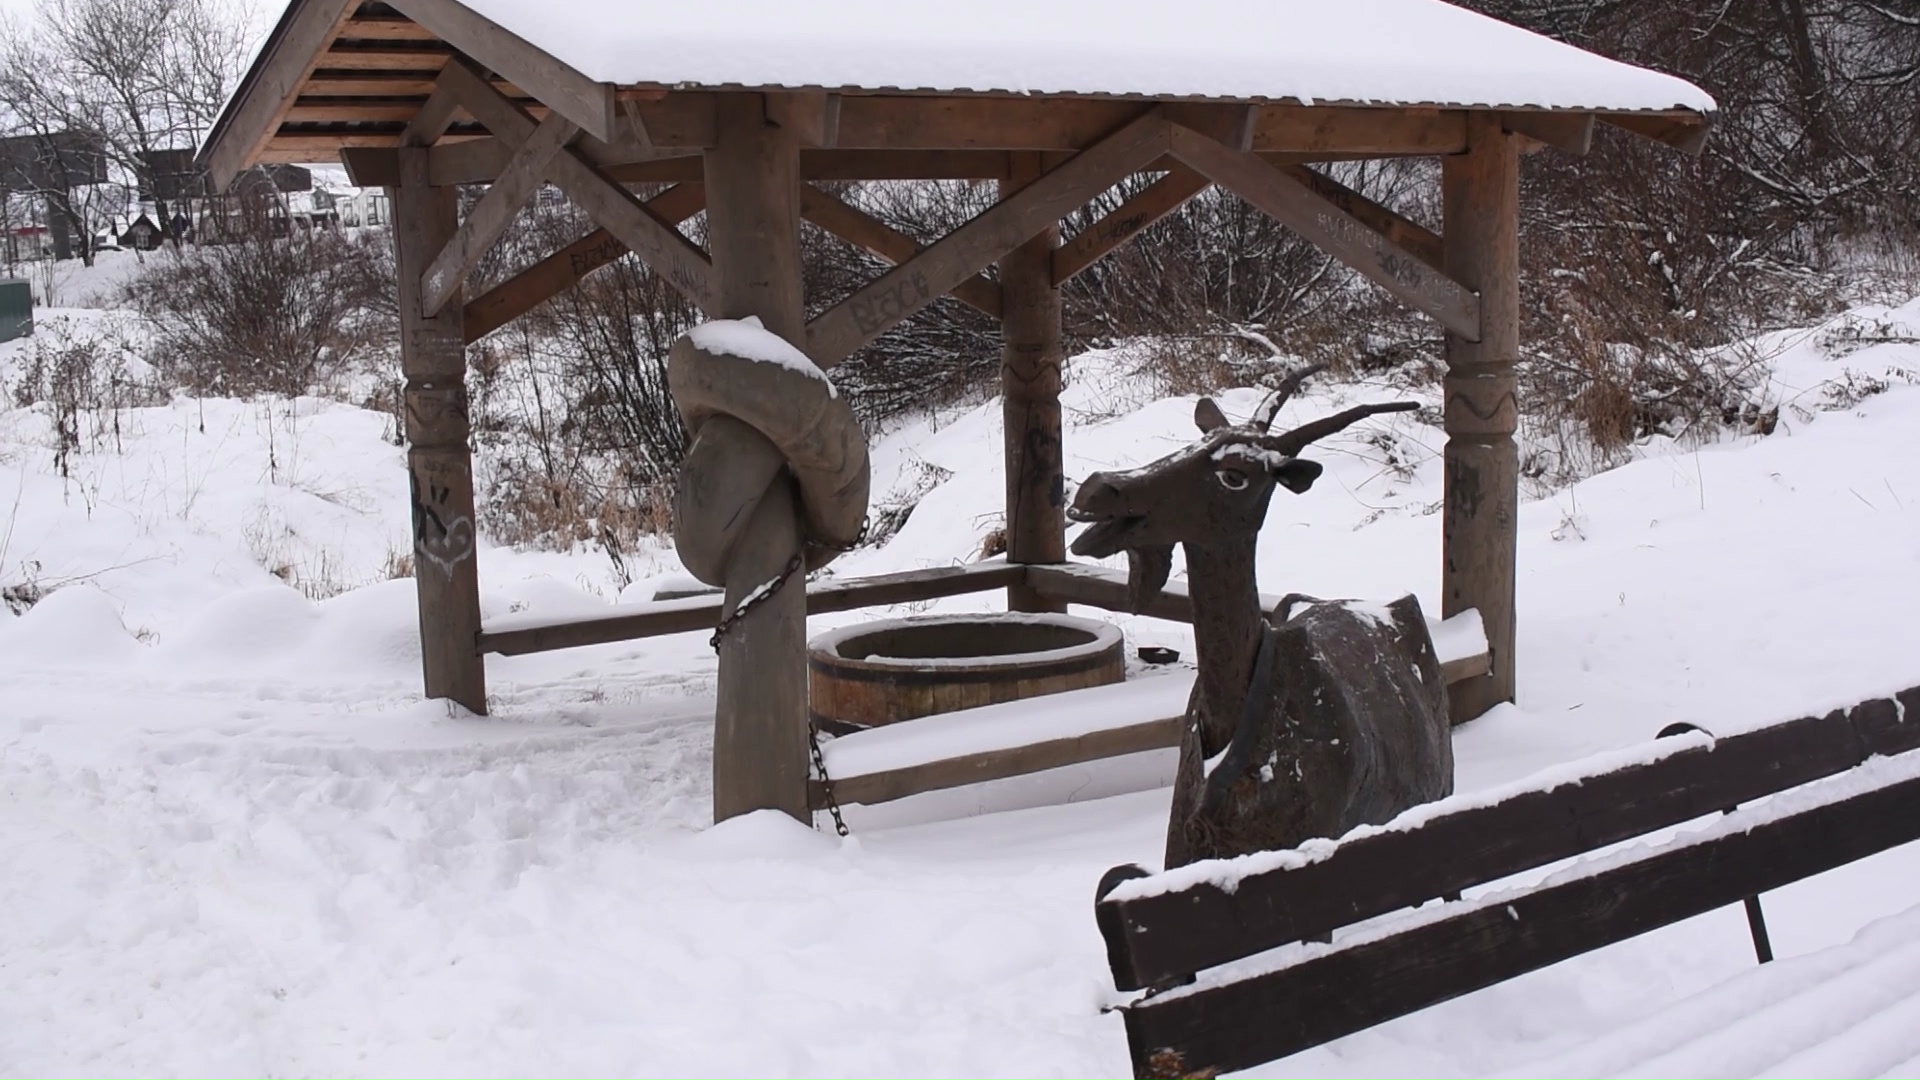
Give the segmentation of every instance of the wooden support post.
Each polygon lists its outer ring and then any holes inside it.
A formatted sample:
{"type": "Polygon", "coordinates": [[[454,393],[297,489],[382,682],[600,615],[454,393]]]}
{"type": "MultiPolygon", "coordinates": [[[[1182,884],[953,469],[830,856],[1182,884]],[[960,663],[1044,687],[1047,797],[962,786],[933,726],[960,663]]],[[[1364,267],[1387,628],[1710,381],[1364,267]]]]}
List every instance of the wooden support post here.
{"type": "Polygon", "coordinates": [[[1518,138],[1503,131],[1497,113],[1474,113],[1469,119],[1469,152],[1443,159],[1444,257],[1446,274],[1480,294],[1480,340],[1447,333],[1444,424],[1448,437],[1444,454],[1443,618],[1471,608],[1480,611],[1489,645],[1490,674],[1448,688],[1454,722],[1474,718],[1497,704],[1515,699],[1515,584],[1518,454],[1513,438],[1518,419],[1514,365],[1518,349],[1518,138]]]}
{"type": "Polygon", "coordinates": [[[400,149],[400,184],[390,190],[397,250],[402,369],[405,377],[405,417],[412,502],[415,571],[425,692],[429,698],[450,698],[475,713],[486,713],[484,662],[478,648],[480,620],[476,555],[475,500],[470,449],[462,313],[458,289],[436,317],[425,315],[422,276],[456,230],[455,189],[429,185],[426,149],[400,149]]]}
{"type": "MultiPolygon", "coordinates": [[[[1007,559],[1014,563],[1060,563],[1065,561],[1065,504],[1061,440],[1062,304],[1051,273],[1060,230],[1055,222],[1009,252],[997,262],[1002,292],[1002,342],[1003,440],[1005,467],[1007,559]]],[[[1017,152],[1011,155],[1011,177],[1000,182],[1000,199],[1007,200],[1042,174],[1045,166],[1039,152],[1017,152]]],[[[1008,587],[1009,610],[1030,612],[1065,611],[1065,605],[1021,583],[1008,587]]]]}
{"type": "MultiPolygon", "coordinates": [[[[799,239],[799,143],[794,133],[768,121],[761,95],[724,95],[717,106],[715,145],[705,156],[709,240],[712,254],[712,316],[730,318],[759,317],[766,329],[803,348],[806,340],[799,239]]],[[[810,821],[804,581],[797,576],[735,624],[720,642],[714,754],[714,817],[717,822],[759,809],[776,808],[802,821],[810,821]]],[[[783,470],[753,511],[748,527],[726,570],[725,610],[733,611],[746,594],[780,575],[800,547],[798,504],[791,477],[783,470]]]]}

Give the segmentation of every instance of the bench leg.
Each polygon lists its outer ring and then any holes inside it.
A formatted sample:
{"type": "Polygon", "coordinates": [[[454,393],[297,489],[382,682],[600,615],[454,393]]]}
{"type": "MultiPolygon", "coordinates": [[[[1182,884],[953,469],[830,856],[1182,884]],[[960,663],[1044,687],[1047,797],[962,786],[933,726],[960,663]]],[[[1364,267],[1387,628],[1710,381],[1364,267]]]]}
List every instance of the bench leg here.
{"type": "Polygon", "coordinates": [[[1762,908],[1758,895],[1745,897],[1744,906],[1755,952],[1758,962],[1763,964],[1773,960],[1773,954],[1762,908]]]}

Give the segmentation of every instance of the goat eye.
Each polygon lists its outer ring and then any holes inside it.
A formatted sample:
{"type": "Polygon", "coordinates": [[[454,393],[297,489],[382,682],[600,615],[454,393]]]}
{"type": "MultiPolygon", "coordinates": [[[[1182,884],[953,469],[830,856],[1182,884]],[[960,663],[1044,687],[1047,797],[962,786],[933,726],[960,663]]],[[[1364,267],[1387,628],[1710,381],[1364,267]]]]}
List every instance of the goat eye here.
{"type": "Polygon", "coordinates": [[[1237,491],[1247,488],[1249,481],[1243,473],[1230,469],[1220,469],[1215,472],[1216,479],[1228,490],[1237,491]]]}

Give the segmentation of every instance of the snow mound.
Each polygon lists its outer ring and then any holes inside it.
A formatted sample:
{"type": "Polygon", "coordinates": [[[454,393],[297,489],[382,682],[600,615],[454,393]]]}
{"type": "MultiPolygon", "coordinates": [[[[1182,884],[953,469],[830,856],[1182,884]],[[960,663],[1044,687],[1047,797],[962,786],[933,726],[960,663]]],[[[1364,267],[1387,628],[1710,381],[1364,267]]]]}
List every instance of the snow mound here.
{"type": "Polygon", "coordinates": [[[119,606],[109,594],[92,584],[82,583],[58,588],[43,597],[21,617],[0,625],[0,656],[15,665],[42,664],[65,666],[111,665],[138,659],[145,650],[122,620],[119,606]]]}

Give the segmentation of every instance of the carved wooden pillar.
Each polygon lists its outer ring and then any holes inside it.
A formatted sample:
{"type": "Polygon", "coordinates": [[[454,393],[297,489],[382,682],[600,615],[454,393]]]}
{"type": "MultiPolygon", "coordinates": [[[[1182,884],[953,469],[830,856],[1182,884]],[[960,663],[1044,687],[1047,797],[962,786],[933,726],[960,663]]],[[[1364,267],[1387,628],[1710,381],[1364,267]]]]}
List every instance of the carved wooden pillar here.
{"type": "Polygon", "coordinates": [[[435,318],[423,316],[420,279],[458,225],[454,189],[429,184],[426,149],[402,149],[400,154],[400,185],[391,190],[397,261],[405,419],[412,500],[414,559],[425,692],[429,698],[450,698],[476,713],[486,713],[484,665],[478,646],[480,618],[476,556],[475,500],[471,461],[460,293],[456,292],[435,318]]]}
{"type": "Polygon", "coordinates": [[[1479,292],[1481,300],[1481,340],[1473,343],[1448,333],[1444,421],[1446,429],[1442,603],[1444,616],[1478,608],[1484,622],[1491,655],[1490,674],[1451,685],[1449,692],[1454,722],[1472,719],[1500,702],[1513,701],[1515,690],[1515,578],[1518,489],[1517,450],[1513,439],[1518,417],[1514,364],[1518,349],[1518,139],[1504,132],[1495,114],[1481,112],[1469,116],[1469,152],[1443,158],[1444,268],[1454,279],[1479,292]]]}
{"type": "MultiPolygon", "coordinates": [[[[1054,224],[1007,254],[998,264],[1003,300],[1002,327],[1002,367],[1007,559],[1019,563],[1060,563],[1065,561],[1065,496],[1063,488],[1061,391],[1062,379],[1062,309],[1060,293],[1052,284],[1052,258],[1060,233],[1054,224]]],[[[999,187],[1003,199],[1029,184],[1044,171],[1040,152],[1011,153],[1011,174],[999,187]]],[[[1013,611],[1064,611],[1066,606],[1022,584],[1008,587],[1008,606],[1013,611]]]]}
{"type": "MultiPolygon", "coordinates": [[[[753,94],[718,95],[715,144],[704,159],[716,318],[759,317],[765,328],[803,349],[806,343],[799,237],[799,144],[797,138],[768,119],[764,96],[753,94]]],[[[767,601],[756,606],[720,640],[714,756],[714,817],[716,822],[758,809],[775,808],[803,821],[812,820],[808,797],[807,684],[804,574],[798,574],[767,601]]],[[[798,503],[791,476],[783,468],[759,503],[725,573],[725,601],[730,612],[749,591],[778,576],[801,546],[798,503]]]]}

